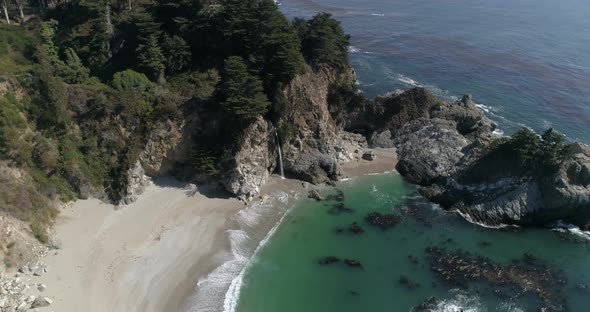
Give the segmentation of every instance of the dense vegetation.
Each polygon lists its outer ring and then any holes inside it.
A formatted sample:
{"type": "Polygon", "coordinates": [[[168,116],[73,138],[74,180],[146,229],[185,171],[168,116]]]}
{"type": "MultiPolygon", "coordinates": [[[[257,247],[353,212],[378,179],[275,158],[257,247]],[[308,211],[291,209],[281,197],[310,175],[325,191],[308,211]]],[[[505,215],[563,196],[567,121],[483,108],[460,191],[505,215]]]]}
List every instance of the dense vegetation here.
{"type": "Polygon", "coordinates": [[[510,137],[497,139],[491,144],[486,154],[462,177],[465,182],[479,182],[493,180],[497,177],[506,175],[521,176],[550,176],[557,171],[562,164],[571,156],[571,146],[567,144],[564,136],[558,133],[551,128],[547,130],[540,136],[528,128],[523,128],[515,133],[510,137]]]}
{"type": "Polygon", "coordinates": [[[48,0],[10,3],[8,20],[12,25],[0,24],[0,170],[0,178],[6,186],[0,192],[0,210],[30,222],[35,235],[42,241],[48,240],[45,229],[55,215],[52,203],[53,199],[68,200],[100,193],[115,201],[123,198],[127,181],[124,173],[135,164],[151,132],[170,120],[180,119],[192,110],[205,111],[211,119],[224,120],[223,124],[203,132],[196,140],[191,166],[202,175],[216,175],[219,171],[219,159],[239,136],[242,129],[258,116],[272,117],[281,107],[277,102],[281,88],[306,69],[305,62],[317,67],[324,63],[337,68],[347,65],[348,36],[329,14],[320,14],[308,21],[298,19],[292,22],[282,15],[272,0],[74,0],[68,1],[48,0]],[[26,174],[17,180],[10,175],[15,168],[26,174]]]}

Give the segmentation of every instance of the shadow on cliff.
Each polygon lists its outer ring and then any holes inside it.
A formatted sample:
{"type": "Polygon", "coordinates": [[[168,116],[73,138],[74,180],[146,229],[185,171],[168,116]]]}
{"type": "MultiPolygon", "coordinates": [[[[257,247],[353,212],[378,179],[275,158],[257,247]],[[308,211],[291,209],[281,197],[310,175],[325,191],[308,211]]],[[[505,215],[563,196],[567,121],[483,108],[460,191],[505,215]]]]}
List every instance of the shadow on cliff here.
{"type": "Polygon", "coordinates": [[[220,185],[216,183],[212,183],[198,184],[181,181],[173,177],[158,177],[153,179],[153,183],[158,186],[164,188],[172,188],[181,189],[185,190],[186,195],[190,197],[196,196],[200,194],[208,198],[224,199],[228,199],[235,198],[220,185]]]}

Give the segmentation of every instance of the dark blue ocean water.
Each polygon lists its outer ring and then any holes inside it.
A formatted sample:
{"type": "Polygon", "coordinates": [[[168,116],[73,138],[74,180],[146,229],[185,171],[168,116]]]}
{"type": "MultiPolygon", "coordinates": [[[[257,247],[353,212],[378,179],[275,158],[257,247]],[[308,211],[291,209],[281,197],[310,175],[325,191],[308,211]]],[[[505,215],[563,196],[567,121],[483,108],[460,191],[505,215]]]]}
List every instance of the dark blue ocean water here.
{"type": "Polygon", "coordinates": [[[309,17],[318,12],[331,12],[352,36],[350,59],[357,72],[361,89],[370,97],[398,89],[405,89],[415,86],[426,86],[440,96],[450,99],[469,93],[499,126],[504,133],[509,134],[525,125],[539,132],[551,126],[572,139],[590,143],[590,2],[585,0],[343,0],[282,0],[281,10],[291,17],[309,17]]]}

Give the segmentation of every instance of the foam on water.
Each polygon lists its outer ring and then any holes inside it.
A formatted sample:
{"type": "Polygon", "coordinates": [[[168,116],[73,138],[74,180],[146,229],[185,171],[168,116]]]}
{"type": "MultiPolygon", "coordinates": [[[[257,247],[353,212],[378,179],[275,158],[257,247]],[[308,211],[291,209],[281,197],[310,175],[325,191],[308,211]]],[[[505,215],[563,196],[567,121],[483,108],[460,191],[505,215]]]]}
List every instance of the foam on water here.
{"type": "Polygon", "coordinates": [[[444,300],[438,303],[432,311],[435,312],[455,312],[459,311],[468,312],[478,312],[483,311],[478,297],[472,296],[474,297],[461,293],[457,293],[453,298],[444,300]]]}
{"type": "Polygon", "coordinates": [[[348,47],[348,52],[351,53],[358,53],[360,52],[360,48],[359,50],[358,48],[351,45],[351,46],[348,47]]]}
{"type": "Polygon", "coordinates": [[[590,240],[590,231],[584,231],[582,230],[578,227],[574,225],[566,223],[562,221],[559,221],[554,224],[551,227],[552,230],[562,232],[568,232],[578,237],[586,240],[590,240]]]}
{"type": "Polygon", "coordinates": [[[278,192],[273,194],[269,200],[253,204],[240,211],[234,218],[239,228],[227,231],[230,246],[231,254],[221,254],[222,264],[209,274],[197,282],[196,293],[189,300],[186,311],[201,312],[215,312],[224,311],[231,312],[236,311],[245,273],[249,264],[256,254],[268,241],[288,211],[289,195],[283,192],[278,192]],[[269,220],[279,220],[271,226],[263,224],[269,220]]]}

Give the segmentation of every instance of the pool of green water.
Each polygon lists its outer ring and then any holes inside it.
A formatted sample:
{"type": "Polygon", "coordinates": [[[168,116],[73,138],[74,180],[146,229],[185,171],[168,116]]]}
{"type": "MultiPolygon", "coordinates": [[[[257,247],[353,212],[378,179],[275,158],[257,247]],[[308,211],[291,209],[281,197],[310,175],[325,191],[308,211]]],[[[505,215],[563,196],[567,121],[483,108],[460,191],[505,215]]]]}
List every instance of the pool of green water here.
{"type": "Polygon", "coordinates": [[[590,242],[571,233],[562,233],[544,229],[489,229],[466,222],[459,215],[442,211],[419,196],[414,187],[406,184],[397,173],[383,175],[362,177],[340,183],[335,189],[324,189],[323,195],[335,194],[339,189],[344,195],[344,205],[354,211],[337,213],[332,209],[337,202],[332,199],[318,202],[305,198],[295,203],[266,245],[256,254],[246,269],[237,307],[238,312],[309,312],[408,311],[432,296],[441,299],[436,310],[445,311],[529,311],[538,308],[538,300],[529,296],[516,297],[494,294],[494,285],[472,284],[459,288],[447,285],[432,272],[425,248],[436,246],[449,251],[461,250],[486,257],[497,263],[508,264],[515,259],[521,259],[525,252],[541,259],[567,278],[567,284],[555,286],[566,294],[568,311],[590,311],[590,242]],[[364,219],[368,212],[394,213],[403,217],[401,223],[386,231],[370,226],[364,219]],[[362,268],[352,268],[343,264],[321,265],[317,261],[326,256],[354,259],[362,262],[362,268]],[[360,235],[337,229],[348,229],[354,221],[366,231],[360,235]],[[399,282],[404,279],[409,280],[411,285],[399,282]]]}

